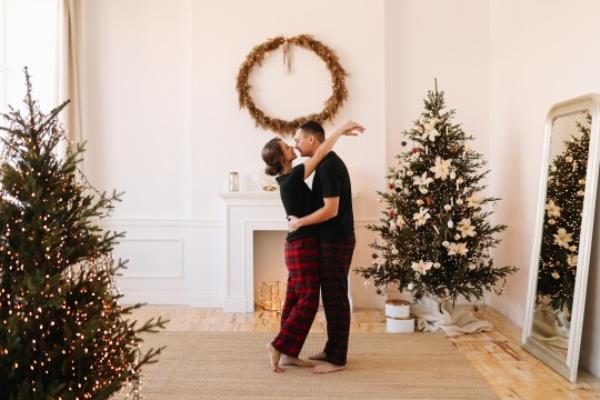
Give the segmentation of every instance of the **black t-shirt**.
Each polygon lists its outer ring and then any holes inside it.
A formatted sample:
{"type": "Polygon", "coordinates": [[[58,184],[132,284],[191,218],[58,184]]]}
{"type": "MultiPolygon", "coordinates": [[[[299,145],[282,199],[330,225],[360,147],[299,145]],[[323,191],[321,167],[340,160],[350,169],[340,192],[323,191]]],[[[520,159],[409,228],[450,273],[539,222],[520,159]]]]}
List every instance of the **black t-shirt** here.
{"type": "Polygon", "coordinates": [[[339,197],[339,207],[337,216],[318,225],[318,230],[319,240],[332,241],[342,240],[354,232],[354,223],[352,206],[351,185],[348,171],[344,163],[338,155],[332,151],[323,160],[317,168],[313,181],[313,192],[319,202],[319,208],[323,206],[323,198],[330,197],[339,197]]]}
{"type": "MultiPolygon", "coordinates": [[[[290,173],[277,177],[276,179],[280,187],[280,193],[284,208],[288,216],[292,215],[300,218],[312,213],[319,208],[317,199],[304,180],[304,175],[305,169],[303,163],[292,168],[290,173]]],[[[288,233],[287,240],[289,241],[312,236],[316,236],[317,230],[315,225],[302,227],[294,232],[288,233]]]]}

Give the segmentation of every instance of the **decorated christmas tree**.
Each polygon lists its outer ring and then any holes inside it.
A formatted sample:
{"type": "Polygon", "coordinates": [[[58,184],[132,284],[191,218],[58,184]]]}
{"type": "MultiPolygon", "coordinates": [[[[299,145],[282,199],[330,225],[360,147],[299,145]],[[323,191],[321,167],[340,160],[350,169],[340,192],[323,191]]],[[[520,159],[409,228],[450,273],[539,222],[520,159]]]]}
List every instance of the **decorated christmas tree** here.
{"type": "Polygon", "coordinates": [[[501,241],[495,236],[505,229],[505,225],[493,225],[488,221],[492,212],[490,205],[499,199],[482,195],[485,186],[482,181],[490,170],[481,171],[486,163],[480,154],[468,147],[467,142],[474,139],[466,134],[460,125],[452,122],[455,110],[445,110],[444,95],[436,90],[429,91],[424,103],[426,108],[412,128],[404,133],[411,142],[410,149],[398,155],[396,164],[387,171],[387,192],[377,192],[384,208],[379,224],[368,227],[379,235],[371,247],[376,250],[371,265],[356,270],[365,278],[372,280],[379,295],[392,283],[402,291],[412,292],[414,301],[418,301],[424,296],[455,301],[461,294],[468,300],[481,298],[485,291],[492,291],[497,282],[517,270],[513,266],[495,267],[489,251],[501,241]]]}
{"type": "Polygon", "coordinates": [[[587,114],[585,123],[577,122],[576,127],[577,131],[564,143],[564,151],[556,156],[552,161],[549,173],[542,239],[537,294],[547,299],[537,299],[543,301],[547,301],[555,309],[560,310],[564,307],[571,311],[574,292],[584,195],[586,171],[590,138],[591,115],[587,114]]]}
{"type": "Polygon", "coordinates": [[[7,124],[3,129],[0,172],[0,391],[2,399],[106,399],[126,385],[131,384],[129,393],[137,397],[141,367],[155,360],[161,349],[140,350],[141,334],[164,328],[165,321],[160,318],[147,321],[140,326],[125,317],[142,304],[125,307],[119,305],[120,295],[114,285],[115,275],[124,265],[124,261],[112,259],[111,253],[121,233],[103,231],[97,224],[113,210],[113,202],[119,200],[119,193],[108,194],[95,192],[77,168],[84,150],[82,145],[70,147],[65,157],[57,157],[57,146],[64,141],[64,130],[57,116],[68,102],[63,103],[48,114],[42,113],[32,95],[30,76],[25,69],[27,88],[24,113],[11,107],[3,116],[7,124]]]}

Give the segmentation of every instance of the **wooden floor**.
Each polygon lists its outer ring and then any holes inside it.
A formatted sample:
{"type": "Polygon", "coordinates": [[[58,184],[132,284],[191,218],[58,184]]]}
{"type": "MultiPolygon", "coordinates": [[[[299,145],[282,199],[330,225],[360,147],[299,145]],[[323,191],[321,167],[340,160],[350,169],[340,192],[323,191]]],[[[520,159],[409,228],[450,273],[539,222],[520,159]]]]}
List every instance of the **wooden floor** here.
{"type": "MultiPolygon", "coordinates": [[[[571,384],[520,347],[520,330],[500,314],[487,307],[483,316],[494,324],[495,330],[491,332],[461,336],[451,340],[453,344],[474,366],[489,383],[501,399],[600,399],[600,381],[585,371],[580,371],[578,383],[571,384]]],[[[225,313],[219,309],[199,309],[180,306],[148,306],[135,311],[133,317],[140,321],[160,315],[170,320],[166,329],[176,331],[241,331],[278,332],[279,318],[275,312],[259,311],[252,313],[225,313]]],[[[351,332],[385,332],[385,318],[382,310],[370,309],[358,309],[353,312],[351,328],[351,332]]],[[[324,332],[326,328],[324,314],[320,310],[310,332],[324,332]]]]}

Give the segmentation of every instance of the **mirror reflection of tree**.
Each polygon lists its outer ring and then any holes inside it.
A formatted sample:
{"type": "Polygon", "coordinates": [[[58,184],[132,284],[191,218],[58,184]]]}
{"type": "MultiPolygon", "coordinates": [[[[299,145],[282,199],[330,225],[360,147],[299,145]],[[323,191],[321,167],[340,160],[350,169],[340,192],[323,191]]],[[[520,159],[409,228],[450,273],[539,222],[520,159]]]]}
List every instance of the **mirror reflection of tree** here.
{"type": "Polygon", "coordinates": [[[573,300],[580,235],[589,144],[590,138],[591,114],[586,113],[584,122],[576,122],[576,133],[571,135],[569,139],[564,142],[564,150],[552,160],[549,173],[546,199],[537,291],[538,296],[537,301],[539,305],[549,305],[554,309],[563,313],[563,317],[569,320],[573,300]]]}

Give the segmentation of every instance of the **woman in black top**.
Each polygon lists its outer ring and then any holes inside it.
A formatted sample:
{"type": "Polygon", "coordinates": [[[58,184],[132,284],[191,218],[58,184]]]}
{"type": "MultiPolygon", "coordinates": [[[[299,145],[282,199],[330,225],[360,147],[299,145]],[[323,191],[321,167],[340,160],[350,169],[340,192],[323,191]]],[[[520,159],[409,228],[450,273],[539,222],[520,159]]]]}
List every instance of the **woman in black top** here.
{"type": "MultiPolygon", "coordinates": [[[[280,332],[274,340],[267,345],[271,367],[274,372],[284,372],[279,364],[308,367],[313,365],[297,358],[316,315],[319,303],[319,272],[316,231],[315,226],[308,225],[288,234],[285,246],[285,260],[289,272],[286,298],[282,312],[280,332]]],[[[336,141],[343,135],[354,135],[364,130],[359,124],[350,121],[338,129],[321,144],[313,156],[301,164],[292,168],[292,162],[297,157],[293,148],[278,138],[271,139],[263,148],[262,157],[267,165],[265,172],[270,175],[276,175],[284,208],[288,216],[302,217],[310,214],[319,208],[320,204],[304,180],[311,175],[320,162],[332,149],[336,141]]]]}

